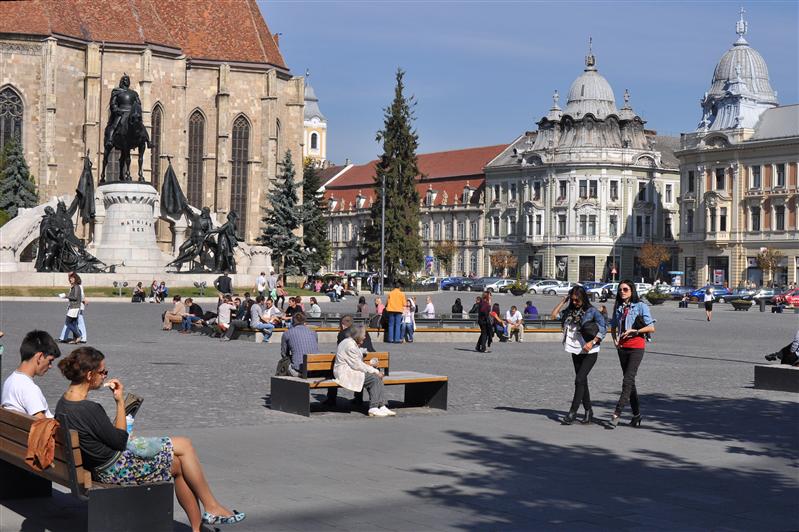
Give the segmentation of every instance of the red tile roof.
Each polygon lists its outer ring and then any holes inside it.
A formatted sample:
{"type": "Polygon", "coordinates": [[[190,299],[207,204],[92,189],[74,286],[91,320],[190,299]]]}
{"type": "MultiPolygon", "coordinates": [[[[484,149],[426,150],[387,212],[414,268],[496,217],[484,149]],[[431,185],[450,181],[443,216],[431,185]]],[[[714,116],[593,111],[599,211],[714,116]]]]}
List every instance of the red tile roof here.
{"type": "MultiPolygon", "coordinates": [[[[424,177],[418,178],[416,188],[422,200],[429,188],[437,192],[434,202],[436,206],[443,205],[445,192],[448,206],[455,202],[462,203],[463,191],[467,185],[475,190],[470,203],[474,204],[479,201],[483,191],[485,178],[483,170],[485,165],[507,148],[507,144],[458,150],[421,154],[417,158],[419,168],[424,177]]],[[[367,198],[363,207],[369,208],[375,196],[374,189],[375,160],[363,165],[355,166],[345,172],[325,188],[325,197],[329,200],[333,198],[338,200],[334,212],[349,210],[351,205],[355,206],[356,198],[359,194],[367,198]]]]}
{"type": "Polygon", "coordinates": [[[134,44],[158,44],[179,49],[191,58],[236,62],[264,63],[287,68],[284,60],[254,0],[29,0],[0,2],[0,33],[49,36],[59,34],[87,41],[134,44]]]}

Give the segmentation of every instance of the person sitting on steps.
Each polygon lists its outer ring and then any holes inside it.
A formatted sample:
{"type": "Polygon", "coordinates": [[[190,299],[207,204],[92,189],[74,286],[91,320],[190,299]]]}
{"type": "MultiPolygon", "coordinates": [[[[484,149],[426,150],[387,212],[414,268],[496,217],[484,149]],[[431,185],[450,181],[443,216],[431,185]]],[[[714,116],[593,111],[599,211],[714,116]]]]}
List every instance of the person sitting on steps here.
{"type": "Polygon", "coordinates": [[[799,328],[792,342],[781,349],[771,354],[765,355],[765,359],[769,361],[774,361],[779,360],[781,364],[795,366],[799,366],[799,328]]]}

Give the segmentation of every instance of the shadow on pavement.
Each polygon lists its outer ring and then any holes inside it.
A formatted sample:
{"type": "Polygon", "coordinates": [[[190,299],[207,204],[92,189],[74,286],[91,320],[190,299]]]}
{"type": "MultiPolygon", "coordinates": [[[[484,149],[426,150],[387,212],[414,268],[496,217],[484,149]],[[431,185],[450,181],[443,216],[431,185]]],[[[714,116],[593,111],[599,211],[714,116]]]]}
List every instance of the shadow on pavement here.
{"type": "Polygon", "coordinates": [[[410,470],[433,477],[424,488],[407,492],[422,504],[450,507],[459,520],[447,523],[447,527],[465,530],[537,530],[712,529],[796,529],[799,525],[794,503],[799,493],[794,478],[756,467],[749,470],[705,466],[672,453],[651,451],[644,445],[620,455],[608,449],[586,444],[556,445],[517,435],[486,436],[464,431],[449,431],[456,449],[447,455],[458,462],[458,467],[428,465],[410,470]]]}

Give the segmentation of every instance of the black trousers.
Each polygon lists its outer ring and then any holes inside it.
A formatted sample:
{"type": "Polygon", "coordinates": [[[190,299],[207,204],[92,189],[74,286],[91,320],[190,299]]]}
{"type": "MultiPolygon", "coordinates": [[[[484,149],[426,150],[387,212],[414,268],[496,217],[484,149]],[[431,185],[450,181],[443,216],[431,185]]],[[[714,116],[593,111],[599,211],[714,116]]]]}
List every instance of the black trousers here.
{"type": "Polygon", "coordinates": [[[778,358],[782,364],[791,365],[795,364],[799,358],[796,353],[791,353],[791,348],[792,344],[789,344],[784,347],[773,354],[778,358]]]}
{"type": "Polygon", "coordinates": [[[640,415],[640,405],[635,382],[636,375],[643,358],[645,349],[618,348],[618,353],[619,359],[623,373],[622,392],[615,410],[616,416],[621,414],[625,405],[629,402],[634,416],[640,415]]]}
{"type": "Polygon", "coordinates": [[[591,405],[590,394],[588,386],[588,375],[598,359],[598,353],[581,353],[579,354],[572,354],[572,359],[575,370],[575,389],[571,406],[570,412],[576,412],[581,404],[587,410],[591,409],[591,405]]]}
{"type": "Polygon", "coordinates": [[[492,331],[491,330],[491,326],[489,322],[478,321],[480,328],[480,335],[476,346],[476,350],[480,352],[484,352],[489,344],[490,339],[492,331]]]}
{"type": "Polygon", "coordinates": [[[249,322],[243,320],[233,319],[230,323],[228,328],[225,333],[224,336],[231,339],[237,328],[245,328],[249,326],[249,322]]]}

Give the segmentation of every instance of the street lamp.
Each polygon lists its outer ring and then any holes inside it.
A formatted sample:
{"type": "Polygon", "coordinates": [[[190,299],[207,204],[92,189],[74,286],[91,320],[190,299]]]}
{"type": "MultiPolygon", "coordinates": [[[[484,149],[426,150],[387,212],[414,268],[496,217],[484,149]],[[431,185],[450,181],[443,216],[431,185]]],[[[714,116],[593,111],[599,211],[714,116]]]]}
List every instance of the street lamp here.
{"type": "Polygon", "coordinates": [[[385,192],[386,194],[385,185],[385,173],[383,171],[381,187],[381,261],[380,268],[379,291],[379,295],[384,295],[384,279],[385,257],[385,192]]]}

